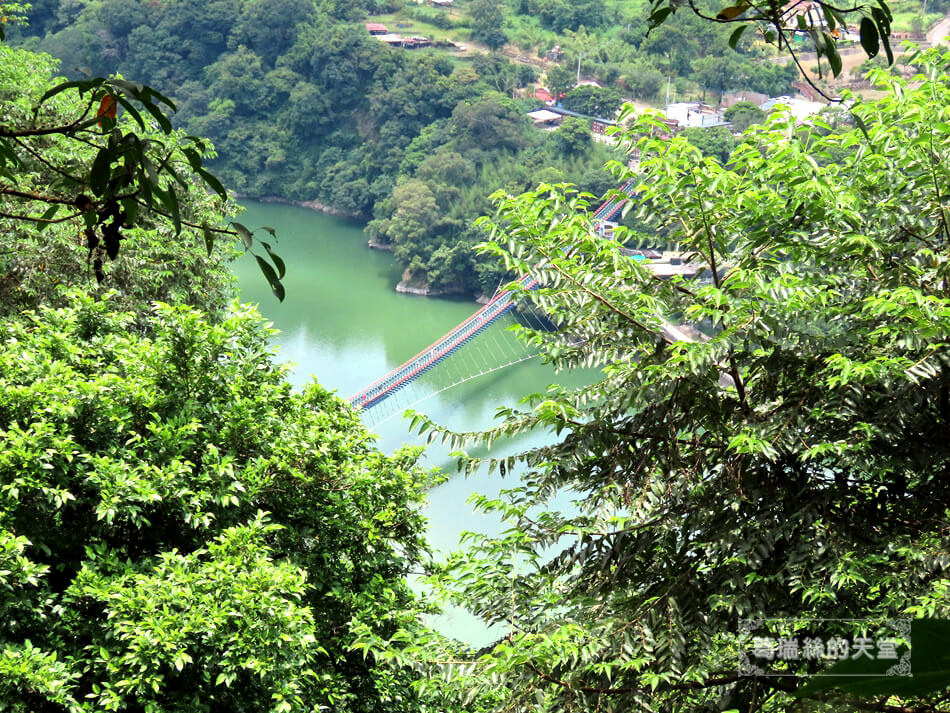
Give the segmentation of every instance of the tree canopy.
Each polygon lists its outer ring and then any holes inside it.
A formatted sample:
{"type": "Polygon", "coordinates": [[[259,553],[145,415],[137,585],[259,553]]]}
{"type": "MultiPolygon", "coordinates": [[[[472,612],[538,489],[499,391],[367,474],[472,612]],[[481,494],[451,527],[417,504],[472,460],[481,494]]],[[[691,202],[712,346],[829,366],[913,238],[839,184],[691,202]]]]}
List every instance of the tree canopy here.
{"type": "Polygon", "coordinates": [[[252,308],[241,308],[214,324],[191,308],[156,305],[142,325],[147,337],[129,327],[143,316],[116,310],[107,296],[99,301],[73,292],[67,308],[44,309],[0,322],[4,346],[0,396],[0,498],[0,567],[8,571],[0,595],[0,705],[9,710],[292,711],[325,706],[352,711],[407,710],[410,679],[381,671],[349,649],[356,624],[389,633],[413,617],[411,596],[403,578],[424,550],[419,500],[423,479],[410,450],[388,459],[375,449],[351,408],[316,385],[294,394],[272,357],[268,331],[252,308]]]}
{"type": "Polygon", "coordinates": [[[420,503],[431,478],[416,467],[417,449],[384,456],[349,405],[315,384],[295,393],[274,361],[271,330],[253,308],[232,304],[233,283],[223,263],[236,252],[227,240],[212,240],[210,255],[202,222],[217,226],[224,205],[185,177],[202,167],[187,151],[213,149],[164,126],[144,88],[116,78],[47,90],[51,60],[0,46],[1,137],[6,151],[0,187],[3,279],[0,288],[0,709],[16,712],[173,711],[415,711],[426,705],[411,687],[417,672],[380,665],[375,651],[356,648],[365,631],[381,637],[418,624],[421,609],[405,578],[427,560],[420,503]],[[123,242],[101,285],[95,276],[101,211],[139,199],[143,205],[133,228],[117,220],[123,242]],[[108,96],[146,109],[131,129],[110,111],[87,115],[108,96]],[[146,200],[145,188],[177,196],[175,204],[146,200]],[[147,176],[125,183],[126,169],[143,166],[147,176]],[[140,153],[111,153],[139,140],[140,153]],[[63,217],[34,206],[62,206],[63,217]]]}
{"type": "MultiPolygon", "coordinates": [[[[57,83],[52,82],[53,63],[46,59],[0,45],[4,68],[0,81],[0,97],[5,109],[0,131],[0,217],[15,235],[29,222],[41,230],[51,227],[80,228],[88,265],[97,281],[104,281],[107,262],[115,260],[130,235],[151,244],[138,252],[156,257],[157,244],[140,229],[167,223],[165,254],[197,271],[202,268],[188,260],[197,235],[211,257],[218,237],[230,242],[239,237],[248,251],[254,243],[253,233],[238,222],[222,226],[220,215],[229,198],[221,182],[205,168],[204,161],[214,153],[203,140],[174,131],[166,114],[175,110],[175,105],[155,88],[117,78],[96,78],[57,83]],[[207,193],[210,188],[217,194],[219,209],[215,211],[207,193]]],[[[79,263],[74,251],[56,251],[57,238],[36,242],[27,234],[20,249],[8,251],[15,289],[28,292],[39,271],[57,276],[79,263]],[[27,264],[28,259],[40,260],[54,255],[54,263],[27,264]]],[[[283,298],[283,264],[265,241],[260,243],[267,257],[257,259],[276,296],[283,298]]],[[[167,269],[166,265],[145,264],[145,270],[167,269]]]]}
{"type": "MultiPolygon", "coordinates": [[[[725,163],[702,154],[684,138],[659,139],[662,126],[647,116],[634,123],[625,139],[642,154],[638,173],[615,163],[616,177],[637,181],[630,207],[652,239],[683,253],[704,279],[659,279],[642,263],[622,256],[622,241],[640,238],[620,230],[615,240],[596,236],[585,198],[562,186],[544,186],[520,196],[501,195],[488,249],[512,272],[533,274],[543,287],[517,296],[551,315],[556,331],[524,331],[558,368],[603,365],[603,379],[577,392],[554,387],[502,412],[502,423],[483,434],[449,433],[416,414],[415,423],[458,448],[544,428],[560,435],[554,444],[495,459],[461,455],[466,468],[524,469],[523,480],[495,499],[477,498],[477,508],[500,515],[508,525],[499,536],[472,535],[442,574],[449,595],[506,632],[494,647],[468,657],[469,669],[456,675],[459,693],[508,691],[497,710],[696,710],[785,711],[815,662],[773,663],[792,676],[771,678],[739,669],[740,651],[753,656],[738,620],[791,619],[798,640],[821,633],[852,637],[893,618],[947,617],[950,612],[948,560],[950,389],[948,280],[950,227],[943,198],[950,189],[950,135],[942,128],[950,111],[950,56],[931,51],[916,60],[926,81],[915,87],[880,70],[873,78],[887,96],[851,106],[852,123],[797,125],[790,113],[777,113],[750,129],[725,163]]],[[[920,654],[923,675],[900,693],[892,677],[824,691],[798,703],[805,711],[930,711],[949,681],[943,654],[920,654]]]]}

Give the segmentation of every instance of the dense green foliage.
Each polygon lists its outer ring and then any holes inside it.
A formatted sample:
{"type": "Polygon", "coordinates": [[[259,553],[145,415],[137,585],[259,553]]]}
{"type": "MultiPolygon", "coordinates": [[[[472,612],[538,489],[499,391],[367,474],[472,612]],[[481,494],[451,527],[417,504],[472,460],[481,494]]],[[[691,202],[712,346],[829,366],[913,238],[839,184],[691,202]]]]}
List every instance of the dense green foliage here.
{"type": "MultiPolygon", "coordinates": [[[[520,296],[555,316],[558,332],[527,334],[558,367],[604,364],[603,380],[577,392],[554,387],[503,413],[503,424],[483,434],[444,434],[456,447],[541,428],[561,434],[556,443],[490,462],[504,474],[519,466],[528,472],[498,499],[477,498],[478,508],[501,515],[509,526],[498,536],[474,536],[446,568],[444,583],[453,597],[508,633],[494,647],[453,670],[460,697],[503,688],[508,694],[498,710],[577,711],[686,710],[932,712],[948,676],[913,681],[919,691],[897,697],[819,692],[817,701],[792,702],[788,695],[801,680],[739,674],[740,619],[796,618],[798,637],[859,633],[863,625],[814,620],[946,617],[950,614],[950,439],[950,297],[950,223],[944,198],[950,191],[950,56],[931,53],[919,61],[922,84],[914,86],[881,71],[875,78],[888,94],[851,110],[857,126],[797,126],[789,114],[776,114],[750,129],[725,166],[682,139],[656,140],[650,118],[635,123],[630,138],[642,153],[634,211],[645,225],[700,263],[706,280],[657,280],[642,263],[622,257],[617,241],[596,237],[584,201],[563,187],[547,186],[517,197],[500,197],[500,215],[490,223],[494,240],[486,246],[513,271],[534,274],[544,287],[520,296]],[[699,324],[707,335],[691,337],[676,324],[699,324]],[[576,507],[558,507],[568,493],[576,507]]],[[[946,668],[946,649],[927,659],[922,645],[920,665],[946,668]]],[[[483,461],[463,457],[469,469],[483,461]]]]}
{"type": "MultiPolygon", "coordinates": [[[[122,222],[109,211],[119,212],[119,200],[110,200],[107,186],[91,187],[89,176],[99,154],[95,125],[74,134],[67,130],[38,136],[16,135],[34,128],[66,127],[90,105],[69,92],[56,95],[35,112],[42,95],[53,86],[54,62],[48,58],[0,46],[0,98],[4,111],[4,122],[0,129],[9,152],[0,168],[0,228],[7,237],[7,246],[0,254],[0,309],[5,312],[61,302],[56,285],[73,284],[83,275],[93,283],[105,273],[103,289],[119,289],[122,308],[133,308],[153,300],[184,302],[216,314],[228,299],[232,278],[222,262],[237,254],[229,235],[220,232],[209,253],[200,225],[219,226],[224,203],[212,199],[202,188],[184,179],[191,172],[181,147],[189,145],[180,134],[166,135],[154,127],[140,132],[142,140],[162,149],[157,162],[169,152],[181,181],[172,190],[181,196],[178,218],[196,226],[183,225],[179,233],[163,206],[148,208],[127,186],[116,184],[111,193],[125,195],[121,202],[122,222]]],[[[157,177],[155,185],[168,187],[173,179],[168,175],[157,177]]],[[[136,127],[130,118],[121,128],[136,127]]]]}
{"type": "Polygon", "coordinates": [[[108,297],[97,301],[72,293],[69,308],[40,310],[0,324],[4,346],[0,382],[0,559],[7,574],[0,595],[0,706],[12,711],[49,710],[312,710],[320,704],[347,711],[407,710],[408,680],[379,673],[348,649],[356,624],[391,632],[404,621],[412,599],[402,578],[420,555],[422,522],[417,509],[422,481],[411,451],[388,459],[374,450],[356,415],[340,401],[315,385],[296,395],[272,361],[269,333],[253,310],[241,309],[214,325],[192,309],[157,305],[145,322],[146,337],[129,328],[141,315],[117,311],[108,297]]]}
{"type": "Polygon", "coordinates": [[[563,98],[562,105],[568,110],[589,116],[612,119],[620,108],[622,101],[620,93],[614,90],[590,85],[582,85],[568,91],[563,98]]]}
{"type": "Polygon", "coordinates": [[[684,13],[648,36],[644,8],[594,1],[533,0],[517,3],[481,0],[460,3],[463,15],[397,2],[344,3],[331,0],[218,0],[196,3],[137,0],[42,0],[34,4],[22,42],[60,57],[67,75],[84,66],[101,75],[116,71],[166,88],[179,109],[173,120],[190,133],[212,139],[220,157],[214,168],[229,187],[245,194],[315,201],[364,220],[375,219],[369,233],[376,241],[395,245],[397,258],[418,284],[491,291],[498,284],[498,269],[472,251],[481,236],[470,228],[472,220],[491,209],[486,197],[500,185],[515,193],[532,187],[538,180],[569,181],[595,194],[607,187],[596,171],[612,155],[598,142],[585,153],[561,154],[557,144],[519,117],[537,105],[505,98],[536,79],[534,67],[476,53],[464,63],[445,50],[396,50],[368,35],[361,22],[372,12],[385,12],[404,5],[403,14],[440,27],[465,26],[473,40],[494,48],[523,36],[532,23],[540,23],[530,45],[531,52],[560,42],[566,51],[563,66],[550,65],[546,82],[560,92],[574,87],[574,65],[609,86],[601,92],[582,87],[564,101],[578,112],[611,117],[622,95],[651,99],[663,92],[665,75],[702,80],[707,69],[693,69],[691,59],[729,56],[740,86],[773,93],[787,91],[795,69],[757,59],[762,52],[745,42],[737,54],[727,46],[728,32],[684,13]],[[415,175],[424,159],[455,153],[473,165],[474,179],[450,187],[460,193],[449,201],[442,186],[415,175]],[[412,209],[419,221],[403,229],[388,227],[408,194],[421,195],[419,190],[397,190],[399,185],[420,179],[440,210],[421,204],[412,209]],[[487,118],[498,119],[503,136],[494,136],[487,118]]]}
{"type": "Polygon", "coordinates": [[[744,131],[753,124],[760,123],[764,120],[766,116],[765,112],[750,102],[741,101],[728,108],[724,114],[724,120],[731,122],[733,131],[740,133],[744,131]]]}
{"type": "MultiPolygon", "coordinates": [[[[354,647],[363,631],[388,637],[401,628],[415,629],[419,608],[404,578],[426,558],[420,502],[429,478],[415,466],[416,450],[381,455],[353,409],[315,384],[296,394],[273,359],[272,332],[252,308],[231,305],[231,278],[224,264],[234,250],[220,233],[209,256],[203,231],[174,230],[175,216],[145,213],[135,229],[123,228],[123,245],[99,285],[91,264],[95,252],[82,211],[52,223],[30,217],[54,196],[86,189],[80,175],[106,176],[96,115],[82,134],[45,129],[70,125],[77,109],[90,103],[68,88],[32,112],[38,96],[48,89],[52,60],[0,46],[0,135],[18,150],[0,179],[3,245],[0,303],[0,669],[0,710],[17,712],[150,711],[413,711],[425,707],[410,685],[418,674],[381,666],[354,647]],[[24,134],[32,113],[42,132],[24,134]]],[[[184,179],[182,146],[196,143],[146,124],[142,140],[161,147],[177,170],[178,219],[218,222],[223,205],[184,179]]],[[[158,172],[151,185],[168,186],[158,172]]]]}

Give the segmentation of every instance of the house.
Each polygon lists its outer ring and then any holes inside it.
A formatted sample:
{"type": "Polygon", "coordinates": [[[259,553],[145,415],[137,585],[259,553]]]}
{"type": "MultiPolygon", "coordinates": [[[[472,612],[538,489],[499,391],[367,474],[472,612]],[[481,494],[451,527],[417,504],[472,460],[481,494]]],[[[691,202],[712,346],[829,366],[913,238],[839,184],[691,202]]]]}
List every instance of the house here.
{"type": "Polygon", "coordinates": [[[531,119],[535,126],[554,127],[560,124],[563,119],[563,115],[546,109],[539,109],[526,114],[531,119]]]}
{"type": "Polygon", "coordinates": [[[538,88],[534,94],[535,98],[543,102],[548,103],[553,101],[553,98],[550,93],[546,89],[542,88],[538,88]]]}
{"type": "Polygon", "coordinates": [[[551,62],[558,62],[562,60],[564,56],[564,53],[561,49],[559,45],[555,45],[555,47],[545,52],[544,60],[551,62]]]}
{"type": "Polygon", "coordinates": [[[389,34],[389,30],[385,25],[378,23],[366,23],[365,26],[370,35],[379,36],[385,35],[389,34]]]}
{"type": "Polygon", "coordinates": [[[392,33],[387,33],[385,34],[379,34],[375,35],[377,39],[394,47],[401,47],[404,39],[399,35],[392,33]]]}
{"type": "Polygon", "coordinates": [[[769,95],[747,90],[740,92],[729,92],[722,95],[720,104],[722,108],[727,109],[740,102],[748,102],[758,106],[769,99],[769,95]]]}
{"type": "Polygon", "coordinates": [[[796,121],[801,121],[808,117],[818,113],[827,105],[823,103],[806,100],[798,97],[780,96],[768,100],[760,104],[759,108],[766,113],[770,113],[775,110],[778,105],[783,105],[789,107],[792,115],[796,121]]]}
{"type": "Polygon", "coordinates": [[[725,124],[722,114],[711,106],[698,102],[682,102],[667,105],[665,114],[668,119],[677,121],[679,126],[683,128],[719,126],[725,124]]]}
{"type": "Polygon", "coordinates": [[[411,49],[423,48],[432,46],[432,42],[428,37],[416,36],[407,37],[396,34],[390,33],[388,34],[375,35],[377,39],[388,44],[392,47],[411,49]]]}
{"type": "Polygon", "coordinates": [[[409,49],[423,48],[432,46],[432,40],[426,37],[418,36],[404,37],[402,47],[409,49]]]}

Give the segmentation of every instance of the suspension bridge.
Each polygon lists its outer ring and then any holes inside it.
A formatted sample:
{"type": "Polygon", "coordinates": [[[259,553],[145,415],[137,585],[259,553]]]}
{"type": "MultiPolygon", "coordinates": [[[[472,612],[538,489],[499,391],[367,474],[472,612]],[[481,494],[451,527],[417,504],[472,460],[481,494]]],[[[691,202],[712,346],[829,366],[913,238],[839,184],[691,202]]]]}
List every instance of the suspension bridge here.
{"type": "MultiPolygon", "coordinates": [[[[467,319],[411,358],[353,396],[348,400],[355,408],[365,411],[375,407],[400,390],[410,385],[426,373],[449,358],[511,311],[514,307],[511,290],[499,290],[484,306],[467,319]]],[[[621,209],[634,187],[634,179],[621,186],[620,191],[607,200],[593,212],[594,223],[602,223],[611,220],[621,209]]],[[[508,366],[531,357],[522,356],[490,367],[471,376],[465,378],[453,385],[508,366]]],[[[538,281],[527,274],[520,277],[517,282],[523,289],[530,290],[539,288],[538,281]]]]}

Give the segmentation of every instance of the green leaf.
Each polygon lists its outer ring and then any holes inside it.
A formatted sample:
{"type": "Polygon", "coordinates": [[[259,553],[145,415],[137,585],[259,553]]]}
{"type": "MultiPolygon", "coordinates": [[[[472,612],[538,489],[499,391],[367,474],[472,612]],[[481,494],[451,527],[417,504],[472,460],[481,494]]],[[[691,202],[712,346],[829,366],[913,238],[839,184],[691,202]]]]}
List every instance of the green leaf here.
{"type": "Polygon", "coordinates": [[[127,215],[127,222],[130,224],[134,224],[140,211],[140,204],[132,197],[122,198],[120,202],[127,215]]]}
{"type": "Polygon", "coordinates": [[[888,61],[888,65],[894,64],[894,58],[892,50],[890,46],[889,39],[891,32],[890,13],[885,11],[880,8],[872,8],[871,11],[873,19],[877,26],[881,42],[884,47],[886,56],[888,61]]]}
{"type": "Polygon", "coordinates": [[[204,168],[196,168],[195,171],[225,202],[228,198],[227,191],[218,179],[204,168]]]}
{"type": "Polygon", "coordinates": [[[97,154],[90,171],[90,190],[97,196],[101,196],[105,193],[111,174],[111,169],[112,153],[106,148],[102,148],[97,154]]]}
{"type": "Polygon", "coordinates": [[[172,126],[169,120],[158,106],[148,101],[143,101],[143,107],[156,119],[164,134],[170,134],[172,131],[172,126]]]}
{"type": "Polygon", "coordinates": [[[179,172],[174,169],[172,165],[166,165],[166,169],[172,176],[177,183],[187,192],[190,186],[182,177],[179,172]]]}
{"type": "Polygon", "coordinates": [[[153,87],[149,86],[144,86],[142,90],[143,97],[143,101],[150,101],[150,96],[155,96],[160,101],[169,107],[173,112],[178,110],[177,109],[176,105],[167,97],[153,87]],[[148,99],[144,98],[148,96],[148,99]]]}
{"type": "Polygon", "coordinates": [[[286,271],[284,262],[278,255],[273,252],[268,244],[262,242],[261,244],[263,245],[268,255],[277,269],[279,278],[283,279],[286,271]]]}
{"type": "Polygon", "coordinates": [[[172,186],[168,186],[167,190],[155,190],[170,215],[174,225],[176,235],[180,234],[182,226],[181,222],[179,201],[172,186]]]}
{"type": "Polygon", "coordinates": [[[210,228],[206,224],[202,224],[202,231],[204,239],[208,257],[210,257],[212,253],[214,245],[214,237],[212,232],[210,228]]]}
{"type": "Polygon", "coordinates": [[[110,79],[107,83],[111,86],[121,90],[137,100],[139,100],[141,92],[144,88],[143,84],[126,80],[118,79],[110,79]]]}
{"type": "Polygon", "coordinates": [[[823,4],[821,4],[821,8],[830,32],[836,29],[837,24],[835,16],[832,10],[823,4]]]}
{"type": "Polygon", "coordinates": [[[673,11],[673,8],[669,6],[665,6],[654,11],[648,18],[649,28],[652,29],[662,24],[673,11]]]}
{"type": "Polygon", "coordinates": [[[737,45],[748,25],[743,24],[737,27],[731,34],[728,41],[729,45],[732,49],[736,49],[737,45]]]}
{"type": "Polygon", "coordinates": [[[862,118],[858,115],[852,111],[851,114],[853,120],[855,124],[862,133],[872,150],[873,152],[874,147],[866,125],[862,118]]]}
{"type": "Polygon", "coordinates": [[[719,20],[733,20],[749,9],[750,5],[744,3],[738,5],[726,7],[720,10],[717,14],[716,19],[719,20]]]}
{"type": "Polygon", "coordinates": [[[285,294],[284,288],[273,268],[268,262],[258,255],[254,255],[257,261],[261,271],[267,280],[273,292],[279,301],[283,301],[285,294]]]}
{"type": "Polygon", "coordinates": [[[880,44],[877,27],[873,21],[867,17],[861,19],[860,28],[860,41],[862,46],[868,57],[873,57],[877,55],[880,48],[880,44]]]}
{"type": "MultiPolygon", "coordinates": [[[[59,210],[61,206],[58,204],[54,204],[45,211],[41,217],[45,221],[51,220],[59,210]]],[[[42,231],[49,227],[50,223],[44,222],[38,224],[37,229],[38,231],[42,231]]]]}
{"type": "Polygon", "coordinates": [[[43,94],[38,103],[40,106],[49,99],[64,91],[74,88],[79,88],[81,93],[87,91],[100,85],[104,80],[100,78],[92,80],[78,80],[68,81],[55,86],[43,94]]]}
{"type": "Polygon", "coordinates": [[[837,49],[835,40],[828,32],[822,32],[825,42],[825,47],[831,69],[834,77],[839,76],[842,68],[842,61],[837,49]]]}
{"type": "Polygon", "coordinates": [[[139,168],[136,171],[136,177],[143,202],[149,207],[153,206],[153,185],[144,167],[140,164],[139,168]]]}
{"type": "Polygon", "coordinates": [[[202,167],[202,160],[200,155],[194,148],[188,147],[184,147],[182,151],[194,171],[202,167]]]}
{"type": "Polygon", "coordinates": [[[251,248],[253,241],[253,237],[251,231],[242,224],[237,222],[232,221],[231,224],[242,240],[247,251],[251,248]]]}

